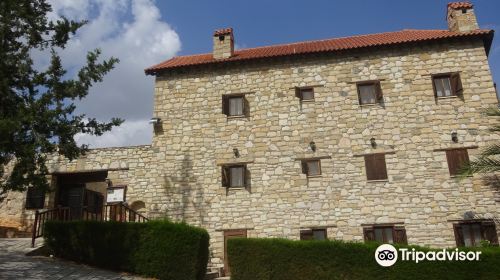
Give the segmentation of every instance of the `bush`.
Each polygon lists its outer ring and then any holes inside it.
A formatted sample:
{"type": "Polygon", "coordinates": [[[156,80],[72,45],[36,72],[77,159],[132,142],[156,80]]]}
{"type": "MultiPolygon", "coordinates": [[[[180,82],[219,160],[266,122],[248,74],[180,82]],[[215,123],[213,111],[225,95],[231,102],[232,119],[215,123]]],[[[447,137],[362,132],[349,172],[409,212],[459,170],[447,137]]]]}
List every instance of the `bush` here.
{"type": "MultiPolygon", "coordinates": [[[[320,280],[343,279],[420,279],[424,277],[431,279],[499,279],[500,271],[500,248],[481,248],[480,261],[424,261],[417,263],[410,261],[401,261],[401,256],[392,267],[382,267],[377,264],[374,258],[375,251],[379,244],[373,243],[366,244],[337,241],[295,241],[280,239],[253,239],[236,238],[228,240],[228,252],[232,280],[320,280]]],[[[432,249],[410,246],[418,250],[427,251],[432,249]]],[[[473,247],[472,251],[478,249],[473,247]]]]}
{"type": "Polygon", "coordinates": [[[184,224],[161,221],[152,221],[145,223],[132,223],[89,221],[74,221],[68,222],[50,221],[45,224],[44,236],[46,245],[55,256],[110,269],[133,272],[146,276],[155,277],[162,279],[193,279],[201,280],[205,276],[208,259],[209,234],[204,230],[184,224]]]}

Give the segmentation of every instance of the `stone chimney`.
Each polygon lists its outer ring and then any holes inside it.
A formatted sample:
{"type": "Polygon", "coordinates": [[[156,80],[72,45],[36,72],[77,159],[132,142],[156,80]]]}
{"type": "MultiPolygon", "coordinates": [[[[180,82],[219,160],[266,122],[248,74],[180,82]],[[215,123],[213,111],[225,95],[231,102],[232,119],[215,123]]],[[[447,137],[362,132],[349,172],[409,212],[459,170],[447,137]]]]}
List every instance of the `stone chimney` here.
{"type": "Polygon", "coordinates": [[[234,53],[234,47],[233,28],[226,28],[224,29],[220,29],[215,31],[213,37],[213,55],[214,59],[222,59],[231,57],[234,53]]]}
{"type": "Polygon", "coordinates": [[[448,4],[447,9],[447,15],[448,27],[450,31],[459,32],[466,32],[474,30],[479,29],[476,17],[473,9],[473,5],[469,2],[453,2],[448,4]]]}

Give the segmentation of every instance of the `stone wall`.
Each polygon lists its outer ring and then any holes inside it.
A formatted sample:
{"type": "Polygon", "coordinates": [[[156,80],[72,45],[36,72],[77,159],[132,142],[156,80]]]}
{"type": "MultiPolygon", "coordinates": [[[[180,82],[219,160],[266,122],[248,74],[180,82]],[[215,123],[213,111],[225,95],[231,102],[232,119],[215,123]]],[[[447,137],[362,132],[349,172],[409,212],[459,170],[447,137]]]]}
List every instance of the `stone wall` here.
{"type": "MultiPolygon", "coordinates": [[[[223,230],[247,228],[249,237],[280,237],[298,239],[300,228],[326,226],[329,238],[363,241],[362,224],[403,222],[406,229],[409,243],[442,247],[456,246],[451,220],[461,219],[465,211],[474,211],[478,217],[499,218],[498,193],[482,183],[479,176],[458,180],[449,176],[445,152],[433,150],[451,147],[483,146],[500,139],[487,128],[497,121],[482,114],[481,109],[498,105],[487,60],[482,41],[473,42],[453,42],[325,55],[209,67],[166,73],[156,78],[154,114],[162,119],[162,129],[153,140],[159,177],[154,185],[157,195],[152,198],[158,208],[166,208],[170,217],[207,228],[211,235],[212,263],[221,263],[223,255],[223,230]],[[435,100],[430,74],[460,71],[465,97],[435,100]],[[227,190],[221,186],[220,163],[249,162],[251,185],[250,189],[227,190]],[[387,155],[388,182],[367,182],[362,154],[376,152],[395,152],[387,155]],[[359,106],[355,82],[380,79],[384,98],[383,106],[359,106]],[[244,93],[250,105],[250,117],[229,119],[222,112],[221,104],[222,94],[244,93]],[[306,178],[297,159],[314,156],[332,156],[321,161],[322,177],[306,178]],[[293,89],[298,86],[315,86],[315,102],[301,104],[293,89]],[[452,143],[450,134],[454,131],[458,132],[459,143],[452,143]],[[372,149],[368,140],[373,137],[378,141],[377,150],[372,149]],[[318,148],[314,154],[307,146],[313,140],[318,148]],[[233,157],[233,148],[238,148],[242,156],[237,159],[233,157]]],[[[468,152],[472,157],[479,150],[473,149],[468,152]]]]}

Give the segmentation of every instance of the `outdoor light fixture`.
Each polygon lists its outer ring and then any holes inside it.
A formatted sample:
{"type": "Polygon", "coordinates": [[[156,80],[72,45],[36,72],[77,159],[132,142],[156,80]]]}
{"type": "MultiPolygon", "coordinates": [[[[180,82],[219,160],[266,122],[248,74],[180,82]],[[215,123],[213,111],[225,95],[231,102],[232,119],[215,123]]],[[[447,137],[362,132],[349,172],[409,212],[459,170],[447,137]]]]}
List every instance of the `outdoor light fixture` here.
{"type": "Polygon", "coordinates": [[[316,146],[315,142],[313,141],[312,140],[309,144],[310,147],[313,152],[316,152],[317,147],[316,146]]]}
{"type": "Polygon", "coordinates": [[[376,148],[377,144],[375,138],[372,137],[370,140],[370,143],[373,148],[376,148]]]}
{"type": "Polygon", "coordinates": [[[452,132],[451,134],[451,138],[453,142],[457,143],[458,141],[458,137],[457,132],[452,132]]]}
{"type": "Polygon", "coordinates": [[[151,118],[149,122],[151,124],[156,125],[160,124],[161,119],[159,118],[151,118]]]}
{"type": "Polygon", "coordinates": [[[108,187],[111,187],[112,186],[112,182],[111,179],[107,178],[106,177],[105,181],[108,187]]]}
{"type": "Polygon", "coordinates": [[[240,154],[238,149],[237,148],[233,148],[233,152],[235,157],[237,158],[240,157],[240,154]]]}

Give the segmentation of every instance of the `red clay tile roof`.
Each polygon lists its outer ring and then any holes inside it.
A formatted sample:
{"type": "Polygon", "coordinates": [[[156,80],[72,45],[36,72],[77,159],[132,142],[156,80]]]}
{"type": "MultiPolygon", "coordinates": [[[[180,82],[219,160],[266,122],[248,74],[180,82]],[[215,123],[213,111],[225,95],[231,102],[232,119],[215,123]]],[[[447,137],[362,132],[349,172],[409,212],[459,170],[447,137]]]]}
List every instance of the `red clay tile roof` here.
{"type": "Polygon", "coordinates": [[[231,28],[226,28],[224,29],[219,29],[214,32],[214,36],[217,36],[229,34],[233,32],[233,29],[231,28]]]}
{"type": "Polygon", "coordinates": [[[469,2],[450,2],[452,3],[448,3],[448,7],[455,9],[461,9],[465,8],[466,9],[473,8],[473,4],[469,2]]]}
{"type": "Polygon", "coordinates": [[[314,53],[332,52],[370,47],[397,45],[406,43],[431,41],[450,38],[469,37],[483,37],[486,42],[486,49],[489,50],[494,30],[476,30],[468,32],[454,32],[446,30],[403,30],[401,31],[364,35],[323,40],[302,42],[236,50],[233,56],[225,59],[214,59],[212,53],[174,57],[163,62],[145,69],[145,73],[153,75],[163,70],[196,65],[201,65],[223,63],[256,59],[314,53]]]}

